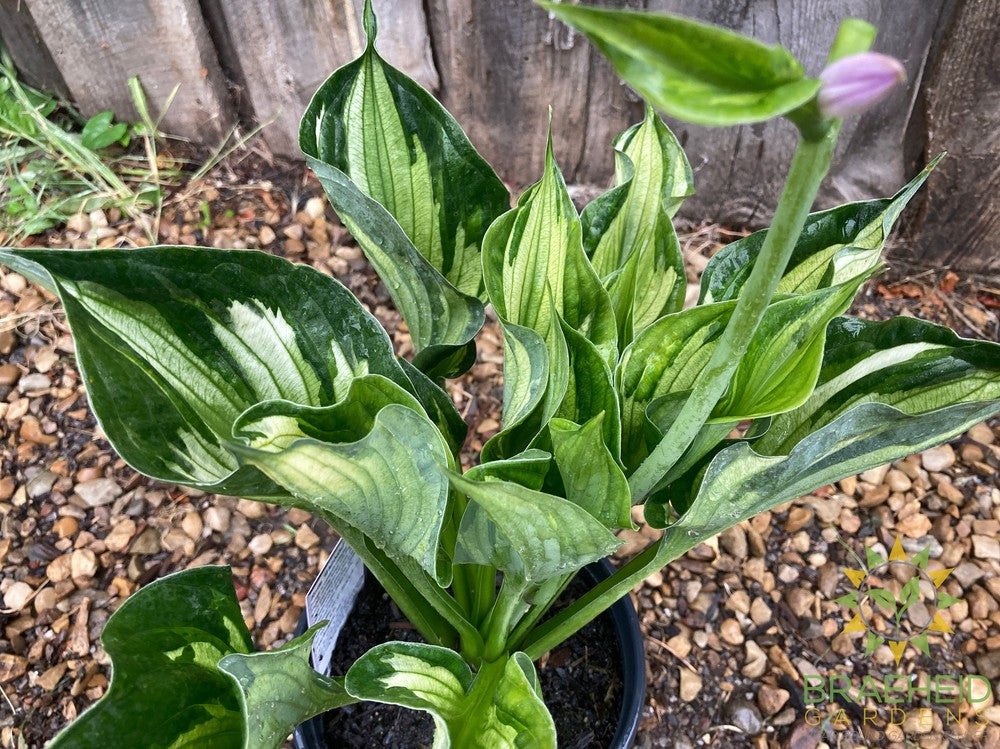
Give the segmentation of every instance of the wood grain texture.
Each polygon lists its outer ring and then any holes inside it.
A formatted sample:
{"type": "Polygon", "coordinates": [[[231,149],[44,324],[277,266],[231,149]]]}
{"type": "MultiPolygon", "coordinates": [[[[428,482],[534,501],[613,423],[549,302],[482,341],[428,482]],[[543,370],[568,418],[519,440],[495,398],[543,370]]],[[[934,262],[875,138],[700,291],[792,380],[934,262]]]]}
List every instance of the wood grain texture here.
{"type": "MultiPolygon", "coordinates": [[[[361,27],[363,0],[331,0],[327,2],[274,2],[270,0],[203,0],[203,6],[224,67],[237,86],[242,110],[258,122],[272,122],[264,130],[264,138],[275,153],[298,157],[298,123],[313,93],[334,70],[358,56],[364,48],[364,37],[361,27]]],[[[375,10],[379,17],[379,40],[377,49],[386,59],[433,91],[439,83],[433,62],[422,3],[418,0],[375,0],[375,10]]]]}
{"type": "Polygon", "coordinates": [[[126,81],[133,75],[138,75],[155,116],[162,112],[173,89],[179,85],[176,97],[163,116],[162,126],[165,131],[212,144],[231,124],[232,114],[222,73],[196,0],[153,0],[122,2],[111,0],[19,0],[27,7],[68,88],[68,93],[85,116],[110,108],[122,119],[137,120],[126,81]]]}
{"type": "Polygon", "coordinates": [[[38,89],[57,94],[64,97],[68,96],[68,90],[56,64],[42,40],[37,27],[25,3],[20,0],[0,0],[0,28],[3,42],[24,81],[38,89]]]}
{"type": "Polygon", "coordinates": [[[927,209],[910,254],[913,259],[925,265],[952,267],[1000,279],[1000,105],[1000,24],[997,19],[997,4],[992,0],[967,0],[957,4],[954,16],[935,61],[926,92],[927,152],[929,156],[945,150],[950,154],[929,179],[927,209]]]}
{"type": "Polygon", "coordinates": [[[568,182],[608,184],[613,168],[612,139],[626,127],[641,118],[642,104],[617,78],[609,64],[583,38],[526,0],[430,0],[431,37],[441,78],[441,99],[468,133],[472,141],[506,182],[520,188],[539,179],[543,168],[548,106],[553,106],[553,149],[568,182]]]}

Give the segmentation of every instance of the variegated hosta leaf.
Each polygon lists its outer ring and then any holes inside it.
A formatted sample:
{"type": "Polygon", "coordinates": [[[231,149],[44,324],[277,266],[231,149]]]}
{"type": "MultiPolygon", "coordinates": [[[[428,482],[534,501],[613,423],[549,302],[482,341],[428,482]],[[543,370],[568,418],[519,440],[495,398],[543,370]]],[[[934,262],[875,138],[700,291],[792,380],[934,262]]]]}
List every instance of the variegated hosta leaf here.
{"type": "Polygon", "coordinates": [[[333,709],[357,702],[344,688],[342,681],[319,674],[309,663],[313,640],[318,630],[326,625],[321,623],[277,650],[252,653],[234,653],[224,656],[218,663],[218,669],[231,678],[241,696],[247,737],[244,749],[279,749],[285,745],[287,738],[297,725],[314,716],[333,709]]]}
{"type": "Polygon", "coordinates": [[[813,396],[799,408],[774,418],[769,430],[751,445],[745,441],[726,448],[712,458],[692,498],[679,498],[690,503],[689,509],[669,531],[668,543],[678,548],[678,554],[733,524],[826,484],[941,443],[1000,411],[1000,345],[961,339],[948,329],[906,317],[878,323],[839,317],[830,327],[822,372],[813,396]]]}
{"type": "Polygon", "coordinates": [[[775,418],[766,434],[753,445],[762,454],[784,454],[812,432],[861,403],[878,402],[893,406],[908,414],[928,412],[961,402],[988,402],[1000,400],[1000,344],[961,338],[948,328],[902,316],[881,323],[840,316],[828,327],[826,350],[818,383],[810,398],[798,408],[775,418]]]}
{"type": "Polygon", "coordinates": [[[444,470],[451,458],[447,445],[437,430],[416,407],[416,401],[400,390],[394,395],[399,400],[378,410],[367,434],[347,443],[326,441],[351,436],[344,432],[342,418],[355,415],[362,430],[371,414],[370,402],[379,403],[386,393],[370,394],[367,387],[357,383],[371,400],[357,406],[345,403],[326,409],[309,409],[290,404],[264,405],[240,424],[240,434],[248,439],[249,447],[238,449],[242,461],[254,466],[302,501],[303,505],[328,518],[336,529],[344,525],[357,530],[397,563],[411,560],[443,584],[450,582],[450,570],[438,565],[439,537],[448,506],[448,479],[444,470]]]}
{"type": "Polygon", "coordinates": [[[570,501],[586,510],[609,529],[632,527],[631,514],[631,500],[627,479],[602,439],[604,414],[600,413],[582,426],[556,417],[549,422],[549,432],[553,446],[554,457],[562,481],[565,497],[570,501]]]}
{"type": "MultiPolygon", "coordinates": [[[[725,394],[713,412],[712,421],[730,422],[766,416],[789,410],[801,404],[811,393],[820,369],[825,331],[829,321],[847,307],[865,277],[861,276],[838,286],[779,300],[769,306],[725,394]]],[[[706,364],[737,303],[730,301],[697,307],[664,317],[641,333],[624,353],[617,372],[618,389],[622,400],[623,438],[623,459],[627,468],[634,468],[649,453],[647,408],[656,401],[690,391],[706,364]]]]}
{"type": "MultiPolygon", "coordinates": [[[[487,233],[483,251],[485,284],[504,331],[506,345],[504,430],[488,444],[483,456],[488,460],[510,456],[527,448],[552,416],[557,414],[578,422],[587,421],[606,407],[587,413],[587,403],[610,404],[615,398],[609,370],[616,357],[616,325],[609,297],[582,249],[580,222],[553,157],[549,142],[543,178],[523,195],[517,208],[498,218],[487,233]]],[[[607,427],[609,444],[616,444],[617,417],[609,408],[607,427]]]]}
{"type": "Polygon", "coordinates": [[[185,570],[150,583],[128,599],[111,615],[100,638],[113,666],[110,687],[104,696],[49,743],[51,749],[103,749],[120,746],[180,748],[193,746],[222,749],[245,746],[248,735],[239,688],[216,666],[221,658],[232,653],[249,654],[254,648],[236,598],[229,567],[201,567],[185,570]]]}
{"type": "Polygon", "coordinates": [[[656,107],[679,119],[702,125],[719,126],[762,121],[792,111],[812,99],[819,87],[819,80],[806,78],[802,68],[789,51],[779,45],[769,46],[726,29],[674,15],[597,7],[559,2],[537,2],[552,14],[581,31],[609,60],[623,79],[656,107]]]}
{"type": "Polygon", "coordinates": [[[369,4],[365,8],[366,49],[361,57],[336,71],[315,94],[300,125],[300,146],[340,216],[379,273],[408,324],[419,357],[414,362],[424,371],[450,375],[471,364],[462,354],[483,322],[483,308],[477,297],[482,287],[480,248],[483,236],[493,219],[509,208],[509,193],[471,144],[453,118],[418,84],[386,63],[375,51],[376,23],[369,4]]]}
{"type": "MultiPolygon", "coordinates": [[[[882,249],[895,221],[941,159],[943,155],[934,159],[923,171],[891,198],[845,204],[830,210],[811,214],[807,219],[778,288],[778,293],[800,294],[837,284],[867,272],[881,264],[882,249]]],[[[736,299],[749,276],[767,233],[765,229],[738,240],[726,246],[711,258],[702,276],[700,302],[704,304],[736,299]]]]}
{"type": "Polygon", "coordinates": [[[530,489],[541,491],[552,464],[552,455],[545,451],[537,449],[529,449],[510,458],[482,463],[470,468],[464,475],[467,479],[484,481],[489,480],[499,480],[513,482],[530,489]]]}
{"type": "Polygon", "coordinates": [[[517,653],[504,661],[486,665],[475,676],[459,655],[450,649],[415,643],[391,642],[370,649],[349,670],[345,681],[348,692],[360,699],[394,704],[431,713],[435,722],[434,749],[468,747],[480,749],[556,749],[554,724],[539,694],[532,664],[523,654],[517,653]]]}
{"type": "Polygon", "coordinates": [[[536,582],[558,575],[570,573],[613,552],[621,544],[602,524],[583,508],[566,499],[530,489],[512,482],[496,480],[475,481],[456,474],[449,474],[452,486],[472,500],[463,516],[456,545],[455,562],[461,564],[476,564],[494,567],[519,582],[536,582]]]}
{"type": "Polygon", "coordinates": [[[227,447],[236,418],[249,407],[266,400],[280,399],[311,406],[331,405],[346,395],[355,377],[374,372],[407,389],[411,384],[394,358],[389,338],[374,319],[339,282],[310,268],[259,252],[179,247],[156,247],[131,250],[68,251],[22,250],[0,252],[0,261],[56,291],[62,300],[75,340],[77,355],[92,406],[104,431],[119,454],[138,471],[159,479],[223,493],[283,501],[289,494],[255,469],[240,466],[227,447]]]}
{"type": "Polygon", "coordinates": [[[675,137],[651,108],[647,108],[645,119],[616,138],[616,187],[590,203],[582,213],[584,248],[610,295],[618,326],[619,347],[623,348],[632,339],[634,330],[640,330],[666,314],[680,310],[684,300],[685,278],[682,254],[671,220],[684,197],[693,193],[691,169],[675,137]]]}

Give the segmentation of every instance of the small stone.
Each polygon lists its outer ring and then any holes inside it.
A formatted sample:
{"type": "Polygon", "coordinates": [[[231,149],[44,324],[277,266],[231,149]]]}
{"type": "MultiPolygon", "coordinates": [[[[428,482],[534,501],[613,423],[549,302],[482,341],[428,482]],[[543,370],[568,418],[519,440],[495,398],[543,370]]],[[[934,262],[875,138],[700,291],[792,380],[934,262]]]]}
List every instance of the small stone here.
{"type": "Polygon", "coordinates": [[[307,524],[303,524],[297,530],[295,536],[295,545],[304,550],[308,550],[318,545],[320,538],[307,524]]]}
{"type": "Polygon", "coordinates": [[[798,506],[792,508],[789,512],[784,528],[785,532],[793,533],[803,528],[812,520],[813,512],[807,508],[798,506]]]}
{"type": "Polygon", "coordinates": [[[742,561],[746,559],[748,555],[748,544],[745,531],[738,525],[730,528],[720,534],[719,541],[724,550],[738,561],[742,561]]]}
{"type": "Polygon", "coordinates": [[[745,615],[749,614],[750,608],[750,601],[749,594],[744,590],[735,590],[726,600],[724,605],[726,609],[745,615]]]}
{"type": "Polygon", "coordinates": [[[35,681],[35,685],[41,687],[44,691],[49,692],[54,690],[65,673],[68,667],[67,662],[61,662],[43,672],[35,681]]]}
{"type": "Polygon", "coordinates": [[[703,682],[700,676],[686,668],[680,668],[680,681],[679,694],[681,699],[686,702],[690,702],[695,699],[702,689],[703,682]]]}
{"type": "Polygon", "coordinates": [[[80,235],[85,235],[91,230],[91,222],[89,217],[82,212],[72,215],[67,221],[66,224],[67,229],[76,232],[80,235]]]}
{"type": "Polygon", "coordinates": [[[71,574],[71,565],[72,553],[67,553],[53,559],[46,567],[46,573],[49,579],[54,583],[58,583],[68,579],[71,574]]]}
{"type": "Polygon", "coordinates": [[[912,483],[909,477],[900,470],[894,469],[889,471],[886,477],[886,482],[892,491],[901,493],[908,491],[911,487],[912,483]]]}
{"type": "Polygon", "coordinates": [[[130,553],[137,555],[142,555],[146,556],[155,554],[161,552],[161,547],[159,534],[156,529],[148,526],[129,547],[130,553]]]}
{"type": "Polygon", "coordinates": [[[757,679],[761,677],[767,669],[767,657],[763,650],[752,640],[745,642],[746,656],[746,662],[741,670],[741,674],[746,677],[752,679],[757,679]]]}
{"type": "Polygon", "coordinates": [[[256,556],[261,556],[267,554],[271,549],[273,545],[273,540],[269,534],[260,534],[253,537],[247,544],[248,549],[256,556]]]}
{"type": "Polygon", "coordinates": [[[129,544],[137,528],[135,521],[129,518],[126,518],[117,523],[105,539],[105,545],[110,551],[117,552],[123,551],[129,544]]]}
{"type": "Polygon", "coordinates": [[[801,617],[808,615],[811,611],[815,597],[813,593],[802,588],[797,587],[789,590],[785,596],[786,601],[793,612],[796,616],[801,617]]]}
{"type": "Polygon", "coordinates": [[[325,202],[323,198],[317,196],[308,199],[303,211],[314,221],[324,216],[325,210],[325,202]]]}
{"type": "Polygon", "coordinates": [[[89,507],[97,507],[109,504],[122,494],[122,488],[111,478],[97,478],[91,480],[78,483],[75,488],[76,493],[89,507]]]}
{"type": "Polygon", "coordinates": [[[874,468],[866,470],[858,476],[859,480],[875,485],[882,484],[891,469],[891,464],[884,464],[874,468]]]}
{"type": "Polygon", "coordinates": [[[788,749],[816,749],[819,745],[822,735],[820,727],[801,721],[795,725],[787,742],[784,746],[788,749]]]}
{"type": "Polygon", "coordinates": [[[745,734],[753,736],[761,732],[763,725],[760,713],[756,706],[751,703],[739,699],[729,700],[725,707],[729,723],[745,734]]]}
{"type": "Polygon", "coordinates": [[[29,498],[36,499],[49,493],[53,485],[58,478],[57,474],[47,470],[43,470],[31,477],[26,484],[26,491],[29,498]]]}
{"type": "Polygon", "coordinates": [[[50,586],[41,589],[33,599],[33,603],[36,613],[40,614],[48,610],[53,609],[58,601],[58,593],[50,586]]]}
{"type": "Polygon", "coordinates": [[[984,571],[978,566],[970,562],[963,562],[956,567],[952,575],[960,584],[964,588],[968,588],[973,584],[984,576],[984,571]]]}
{"type": "Polygon", "coordinates": [[[915,513],[897,521],[895,528],[899,532],[912,538],[919,538],[928,534],[932,527],[932,523],[926,516],[921,513],[915,513]]]}
{"type": "Polygon", "coordinates": [[[8,653],[0,653],[0,685],[19,678],[26,673],[28,661],[26,657],[8,653]]]}
{"type": "Polygon", "coordinates": [[[923,451],[920,455],[923,468],[930,472],[941,472],[951,467],[955,464],[956,458],[953,448],[946,444],[923,451]]]}
{"type": "Polygon", "coordinates": [[[58,519],[53,525],[52,531],[60,538],[68,538],[74,536],[77,532],[79,528],[79,522],[76,518],[69,516],[65,516],[58,519]]]}
{"type": "Polygon", "coordinates": [[[992,430],[986,423],[980,423],[969,430],[967,435],[970,439],[983,445],[988,445],[993,444],[995,440],[995,436],[992,430]]]}
{"type": "Polygon", "coordinates": [[[732,645],[740,645],[745,641],[738,621],[734,618],[728,618],[721,623],[720,628],[720,635],[724,641],[732,645]]]}
{"type": "Polygon", "coordinates": [[[37,373],[32,373],[21,377],[18,383],[18,388],[20,392],[24,393],[40,391],[48,389],[51,385],[51,381],[45,374],[37,373]]]}
{"type": "Polygon", "coordinates": [[[72,552],[70,567],[71,576],[74,580],[90,578],[96,574],[98,567],[98,563],[95,553],[89,549],[78,549],[72,552]]]}
{"type": "Polygon", "coordinates": [[[776,714],[787,702],[790,697],[790,693],[787,690],[771,686],[767,684],[761,684],[757,694],[757,703],[764,715],[769,716],[776,714]]]}
{"type": "Polygon", "coordinates": [[[263,246],[267,246],[274,242],[276,238],[274,230],[269,225],[264,225],[260,230],[258,237],[261,245],[263,246]]]}
{"type": "Polygon", "coordinates": [[[690,639],[685,634],[679,634],[670,638],[666,643],[667,649],[674,655],[679,658],[686,658],[691,651],[692,647],[690,639]]]}
{"type": "Polygon", "coordinates": [[[756,598],[752,603],[750,609],[750,617],[754,624],[758,626],[763,626],[771,621],[772,616],[772,612],[770,607],[763,598],[756,598]]]}
{"type": "Polygon", "coordinates": [[[658,589],[663,583],[664,580],[662,571],[657,570],[652,573],[644,580],[644,584],[648,587],[655,589],[658,589]]]}
{"type": "Polygon", "coordinates": [[[1000,542],[996,537],[992,537],[981,535],[972,535],[973,555],[979,559],[1000,560],[1000,542]]]}
{"type": "Polygon", "coordinates": [[[206,509],[203,516],[205,524],[213,531],[221,533],[225,532],[229,528],[231,517],[231,511],[227,508],[213,505],[206,509]]]}
{"type": "Polygon", "coordinates": [[[15,581],[7,590],[4,594],[3,599],[4,608],[12,613],[20,611],[30,599],[34,592],[33,587],[22,581],[15,581]]]}
{"type": "Polygon", "coordinates": [[[193,540],[198,541],[201,537],[204,526],[201,516],[197,511],[190,511],[181,519],[181,526],[186,535],[193,540]]]}
{"type": "Polygon", "coordinates": [[[22,375],[22,371],[17,365],[10,363],[0,364],[0,386],[5,386],[10,387],[16,384],[22,375]]]}

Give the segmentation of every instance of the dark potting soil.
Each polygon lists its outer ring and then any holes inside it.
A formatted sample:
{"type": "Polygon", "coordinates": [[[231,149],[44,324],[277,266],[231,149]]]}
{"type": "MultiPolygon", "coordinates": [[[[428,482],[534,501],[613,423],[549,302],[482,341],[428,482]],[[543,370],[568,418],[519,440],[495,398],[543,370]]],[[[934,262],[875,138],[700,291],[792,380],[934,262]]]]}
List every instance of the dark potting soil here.
{"type": "MultiPolygon", "coordinates": [[[[602,749],[610,745],[616,730],[623,697],[622,675],[618,645],[610,617],[605,615],[590,623],[576,635],[549,653],[537,667],[543,695],[556,723],[559,749],[602,749]]],[[[361,703],[331,711],[324,716],[324,736],[329,749],[408,749],[431,746],[433,738],[433,721],[427,713],[379,703],[361,703]]],[[[423,641],[372,577],[366,571],[366,582],[340,635],[331,665],[332,674],[342,674],[371,647],[392,640],[423,641]]],[[[588,585],[580,580],[574,580],[552,610],[558,610],[587,591],[588,585]]]]}

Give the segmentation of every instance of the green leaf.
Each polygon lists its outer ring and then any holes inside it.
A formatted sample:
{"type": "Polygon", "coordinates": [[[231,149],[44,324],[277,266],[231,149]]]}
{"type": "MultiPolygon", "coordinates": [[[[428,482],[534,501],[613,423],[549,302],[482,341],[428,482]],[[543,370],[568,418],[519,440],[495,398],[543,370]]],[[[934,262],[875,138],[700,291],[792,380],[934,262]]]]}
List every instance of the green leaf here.
{"type": "Polygon", "coordinates": [[[455,563],[493,566],[520,582],[537,582],[556,575],[567,574],[610,554],[621,544],[603,525],[584,509],[563,498],[532,490],[511,482],[494,480],[474,481],[453,473],[449,477],[453,487],[472,500],[463,517],[456,546],[455,563]]]}
{"type": "Polygon", "coordinates": [[[202,567],[182,571],[150,583],[124,602],[109,619],[102,635],[102,643],[112,662],[112,678],[108,692],[51,742],[51,749],[103,749],[114,746],[227,749],[244,746],[247,735],[240,694],[234,683],[216,667],[221,657],[234,653],[249,654],[253,648],[233,587],[229,567],[202,567]]]}
{"type": "Polygon", "coordinates": [[[238,449],[242,460],[254,466],[298,498],[302,505],[329,519],[334,528],[355,528],[397,563],[409,559],[443,584],[449,583],[450,571],[438,565],[439,537],[448,506],[448,479],[442,469],[450,463],[449,449],[438,431],[417,408],[414,400],[409,406],[397,403],[386,404],[374,417],[370,431],[355,441],[334,443],[326,440],[340,437],[339,422],[347,406],[338,406],[322,411],[283,404],[284,415],[241,425],[241,433],[250,440],[250,447],[238,449]]]}
{"type": "Polygon", "coordinates": [[[532,663],[523,653],[516,653],[508,659],[485,665],[475,677],[466,663],[451,649],[415,643],[391,642],[372,648],[351,667],[345,681],[348,692],[360,699],[394,704],[431,713],[436,725],[434,749],[469,746],[475,749],[556,749],[555,728],[540,695],[532,663]]]}
{"type": "MultiPolygon", "coordinates": [[[[780,300],[769,305],[725,393],[712,413],[712,422],[727,423],[768,416],[795,408],[809,398],[820,370],[827,323],[847,307],[865,277],[861,276],[838,286],[780,300]]],[[[679,395],[690,391],[701,374],[731,316],[736,303],[730,301],[695,307],[663,318],[647,328],[624,352],[617,373],[618,390],[622,399],[623,459],[628,468],[636,467],[654,446],[646,441],[650,434],[647,411],[655,403],[665,404],[670,399],[671,409],[680,408],[679,395]]],[[[652,423],[657,424],[664,419],[654,418],[652,423]]]]}
{"type": "MultiPolygon", "coordinates": [[[[906,317],[876,323],[840,316],[829,325],[823,363],[816,388],[805,404],[773,418],[769,430],[752,444],[740,442],[715,454],[689,496],[669,496],[672,505],[690,508],[668,532],[677,549],[687,549],[735,523],[825,485],[939,444],[1000,411],[1000,344],[962,339],[949,329],[906,317]]],[[[885,561],[869,559],[869,566],[885,561]]]]}
{"type": "Polygon", "coordinates": [[[340,283],[312,269],[260,252],[178,247],[156,247],[131,250],[62,251],[42,250],[0,251],[0,261],[56,291],[63,303],[75,340],[78,361],[95,415],[116,451],[135,469],[154,478],[227,494],[286,502],[288,494],[254,468],[240,467],[228,447],[234,422],[248,407],[277,398],[309,406],[328,406],[345,397],[355,376],[378,373],[406,389],[411,385],[393,355],[390,340],[377,322],[340,283]]]}
{"type": "MultiPolygon", "coordinates": [[[[509,193],[446,110],[415,82],[385,62],[375,50],[376,22],[370,10],[366,11],[367,48],[361,57],[336,71],[316,92],[300,125],[300,145],[338,213],[377,270],[407,322],[424,371],[430,371],[459,347],[464,348],[483,323],[482,308],[475,297],[482,289],[480,250],[484,233],[494,219],[509,208],[509,193]]],[[[461,368],[453,360],[442,372],[453,374],[461,368]]]]}
{"type": "Polygon", "coordinates": [[[630,494],[626,477],[603,441],[603,428],[604,414],[600,413],[581,426],[560,418],[553,418],[548,425],[553,446],[554,456],[564,488],[566,498],[584,509],[609,529],[632,528],[630,494]]]}
{"type": "Polygon", "coordinates": [[[622,78],[652,104],[670,115],[695,124],[720,126],[763,121],[798,108],[813,98],[819,87],[818,80],[805,78],[802,67],[785,47],[766,45],[723,28],[672,15],[611,9],[549,2],[538,2],[549,12],[582,32],[610,61],[622,78]]]}
{"type": "Polygon", "coordinates": [[[554,414],[583,422],[605,409],[610,414],[606,424],[609,445],[617,445],[617,419],[613,417],[615,396],[610,367],[617,355],[616,326],[610,300],[582,248],[580,221],[553,158],[550,141],[543,178],[521,197],[518,207],[498,218],[487,233],[483,251],[485,285],[504,331],[506,347],[504,429],[483,449],[486,460],[509,456],[527,448],[554,414]]]}
{"type": "Polygon", "coordinates": [[[552,457],[550,453],[537,449],[530,449],[509,458],[482,463],[469,469],[464,475],[467,479],[484,481],[491,480],[499,480],[512,482],[537,491],[541,490],[552,463],[552,457]]]}
{"type": "MultiPolygon", "coordinates": [[[[768,433],[755,443],[755,449],[765,454],[780,454],[837,417],[864,403],[877,402],[893,406],[905,414],[922,414],[960,403],[982,402],[988,411],[990,402],[1000,401],[1000,346],[994,343],[963,339],[949,329],[912,318],[901,317],[883,322],[873,322],[841,316],[829,325],[822,369],[816,389],[803,405],[774,419],[768,433]]],[[[946,438],[942,428],[941,441],[946,438]]]]}
{"type": "Polygon", "coordinates": [[[483,725],[476,732],[476,744],[477,749],[556,749],[556,730],[551,716],[542,699],[540,688],[532,662],[524,653],[515,653],[505,664],[504,672],[491,701],[483,716],[483,725]]]}
{"type": "MultiPolygon", "coordinates": [[[[846,204],[827,211],[809,214],[778,288],[778,292],[800,294],[837,284],[871,270],[880,264],[882,250],[897,218],[942,158],[943,154],[932,161],[923,171],[891,198],[846,204]]],[[[710,303],[736,299],[750,274],[766,235],[766,228],[727,245],[711,258],[702,276],[700,303],[710,303]]]]}
{"type": "Polygon", "coordinates": [[[356,702],[345,690],[342,681],[322,675],[313,669],[309,660],[314,637],[325,624],[320,623],[278,650],[253,653],[234,653],[224,656],[218,663],[219,670],[228,675],[236,685],[238,694],[242,695],[243,712],[247,730],[246,749],[281,749],[296,726],[315,715],[356,702]]]}
{"type": "Polygon", "coordinates": [[[468,427],[448,393],[421,371],[403,359],[398,359],[399,363],[410,382],[410,390],[417,398],[428,416],[448,442],[453,455],[458,455],[468,434],[468,427]]]}
{"type": "Polygon", "coordinates": [[[517,206],[490,227],[484,242],[484,271],[487,293],[499,316],[509,322],[529,328],[546,338],[550,351],[558,337],[558,326],[553,323],[560,315],[569,326],[593,343],[610,364],[616,356],[616,326],[609,299],[583,250],[580,221],[554,158],[550,138],[547,148],[543,178],[523,194],[517,206]]]}
{"type": "Polygon", "coordinates": [[[691,169],[675,137],[651,108],[647,108],[645,120],[627,130],[616,139],[616,187],[590,203],[582,213],[584,249],[610,295],[618,326],[619,347],[624,347],[633,338],[633,331],[642,329],[667,313],[679,311],[684,301],[685,277],[683,260],[677,238],[670,220],[684,198],[693,192],[691,169]]]}
{"type": "Polygon", "coordinates": [[[92,150],[99,150],[119,142],[126,138],[128,131],[128,125],[124,123],[113,123],[114,113],[110,111],[105,111],[94,115],[85,123],[81,133],[81,145],[85,148],[92,150]]]}
{"type": "Polygon", "coordinates": [[[867,595],[871,597],[881,609],[894,616],[896,613],[897,609],[895,596],[890,591],[879,588],[868,588],[867,595]]]}
{"type": "Polygon", "coordinates": [[[919,588],[920,580],[919,576],[914,576],[902,587],[899,598],[899,613],[903,612],[919,600],[920,594],[919,588]]]}

